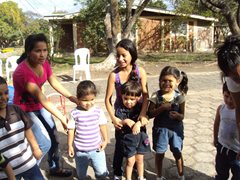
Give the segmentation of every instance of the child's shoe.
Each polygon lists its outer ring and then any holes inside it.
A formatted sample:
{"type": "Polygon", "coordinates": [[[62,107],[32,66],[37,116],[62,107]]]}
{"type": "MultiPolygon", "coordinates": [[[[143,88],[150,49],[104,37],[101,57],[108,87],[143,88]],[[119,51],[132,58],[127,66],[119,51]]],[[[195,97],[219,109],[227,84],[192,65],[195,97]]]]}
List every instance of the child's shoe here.
{"type": "Polygon", "coordinates": [[[114,175],[114,180],[122,180],[122,176],[118,176],[114,175]]]}
{"type": "Polygon", "coordinates": [[[138,177],[138,180],[146,180],[146,178],[142,177],[138,177]]]}
{"type": "Polygon", "coordinates": [[[157,180],[166,180],[166,178],[162,176],[161,177],[157,177],[157,180]]]}

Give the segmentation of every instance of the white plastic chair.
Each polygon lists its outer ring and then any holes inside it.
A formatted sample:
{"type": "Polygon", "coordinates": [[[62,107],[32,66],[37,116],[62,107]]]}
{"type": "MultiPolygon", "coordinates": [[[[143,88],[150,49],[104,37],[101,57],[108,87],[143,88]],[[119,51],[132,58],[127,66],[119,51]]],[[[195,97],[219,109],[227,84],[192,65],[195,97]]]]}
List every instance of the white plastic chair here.
{"type": "Polygon", "coordinates": [[[0,76],[2,77],[3,76],[2,69],[2,60],[0,58],[0,76]]]}
{"type": "Polygon", "coordinates": [[[73,81],[75,81],[76,77],[76,72],[79,71],[80,71],[80,72],[81,73],[79,78],[80,82],[82,79],[82,75],[81,71],[86,72],[85,73],[86,79],[89,80],[91,79],[90,70],[90,52],[88,48],[78,48],[80,49],[76,49],[74,53],[75,63],[75,65],[73,65],[73,81]]]}
{"type": "Polygon", "coordinates": [[[19,56],[10,56],[12,57],[8,57],[6,61],[6,72],[7,82],[9,82],[11,77],[10,77],[11,75],[15,70],[18,65],[17,63],[17,59],[19,59],[19,56]]]}

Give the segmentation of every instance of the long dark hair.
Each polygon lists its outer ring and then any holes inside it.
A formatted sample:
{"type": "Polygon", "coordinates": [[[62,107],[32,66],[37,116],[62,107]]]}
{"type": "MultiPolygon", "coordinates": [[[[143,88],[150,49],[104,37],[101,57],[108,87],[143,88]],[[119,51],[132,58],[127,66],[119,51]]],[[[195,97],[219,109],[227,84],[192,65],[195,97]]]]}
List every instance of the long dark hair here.
{"type": "Polygon", "coordinates": [[[234,70],[235,67],[239,64],[240,64],[240,35],[231,35],[227,37],[222,45],[216,49],[216,50],[218,65],[220,69],[224,74],[224,76],[228,76],[230,72],[234,70]]]}
{"type": "Polygon", "coordinates": [[[133,65],[132,70],[130,74],[129,79],[129,80],[133,80],[138,81],[138,76],[136,72],[136,64],[135,64],[138,57],[137,52],[137,50],[135,44],[129,39],[122,39],[121,42],[120,40],[116,46],[116,48],[120,47],[125,49],[125,50],[129,51],[130,54],[132,58],[131,63],[132,67],[133,65]]]}
{"type": "Polygon", "coordinates": [[[24,52],[17,61],[18,65],[19,64],[24,60],[27,58],[27,54],[32,51],[35,46],[37,42],[45,42],[46,44],[47,45],[48,45],[48,41],[46,36],[42,33],[38,33],[40,34],[33,34],[28,36],[25,40],[24,52]]]}
{"type": "Polygon", "coordinates": [[[188,88],[188,78],[186,73],[177,69],[176,67],[168,66],[167,66],[163,68],[161,72],[159,77],[159,81],[160,81],[162,77],[168,75],[172,75],[178,80],[180,80],[180,84],[178,86],[178,90],[183,94],[187,94],[188,88]]]}

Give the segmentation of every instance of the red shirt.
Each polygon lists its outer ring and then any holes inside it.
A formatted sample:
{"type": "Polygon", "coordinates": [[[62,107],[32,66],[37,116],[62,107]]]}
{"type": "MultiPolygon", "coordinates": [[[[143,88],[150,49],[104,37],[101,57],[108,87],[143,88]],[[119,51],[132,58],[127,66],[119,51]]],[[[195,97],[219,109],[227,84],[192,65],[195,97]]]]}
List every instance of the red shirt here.
{"type": "Polygon", "coordinates": [[[28,92],[25,88],[26,84],[28,83],[32,83],[36,84],[41,90],[43,84],[45,83],[52,74],[52,71],[49,63],[46,59],[45,61],[42,66],[43,66],[44,73],[43,73],[42,77],[38,77],[33,71],[26,63],[25,59],[22,63],[20,63],[14,72],[13,76],[14,94],[14,104],[18,105],[26,112],[38,111],[39,110],[43,107],[37,99],[28,92]]]}

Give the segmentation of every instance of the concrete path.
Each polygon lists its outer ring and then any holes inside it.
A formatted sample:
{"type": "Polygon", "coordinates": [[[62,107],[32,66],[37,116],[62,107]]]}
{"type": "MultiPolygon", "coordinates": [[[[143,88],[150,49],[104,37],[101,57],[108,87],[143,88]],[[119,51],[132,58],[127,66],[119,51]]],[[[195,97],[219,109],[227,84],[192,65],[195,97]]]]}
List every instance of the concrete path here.
{"type": "MultiPolygon", "coordinates": [[[[218,106],[222,101],[221,83],[220,79],[219,72],[216,71],[212,72],[194,72],[188,73],[189,81],[189,90],[186,103],[186,113],[184,121],[184,131],[185,135],[183,152],[186,180],[206,180],[214,179],[215,172],[214,163],[215,155],[216,151],[212,144],[213,138],[213,124],[216,110],[218,106]]],[[[57,122],[61,145],[61,150],[62,158],[61,162],[63,167],[71,169],[75,169],[74,159],[69,158],[67,154],[67,137],[58,121],[57,122]]],[[[172,180],[177,179],[177,169],[172,155],[169,150],[166,154],[164,162],[164,175],[167,179],[172,180]]],[[[108,124],[109,136],[109,143],[106,149],[107,162],[110,173],[109,179],[112,179],[112,163],[114,147],[115,143],[113,126],[109,120],[108,124]]],[[[107,77],[106,73],[106,77],[101,79],[94,78],[93,80],[96,84],[100,92],[97,98],[97,105],[103,108],[108,118],[108,116],[104,104],[104,100],[107,77]]],[[[145,156],[145,177],[149,180],[153,180],[157,178],[154,170],[154,151],[145,156]]],[[[148,83],[150,94],[158,89],[158,76],[148,76],[148,83]]],[[[65,87],[74,94],[75,94],[77,83],[66,81],[62,81],[65,87]]],[[[59,178],[49,177],[45,171],[47,167],[46,159],[41,166],[44,174],[46,174],[46,179],[67,179],[65,178],[59,178]]],[[[152,119],[147,127],[148,135],[152,141],[152,119]]],[[[55,91],[47,85],[45,87],[45,93],[48,94],[55,91]]],[[[72,109],[74,105],[67,101],[67,107],[68,111],[72,109]]],[[[90,167],[87,173],[94,179],[94,173],[90,167]]],[[[77,179],[75,174],[69,179],[77,179]]],[[[67,78],[66,76],[62,77],[58,77],[62,80],[67,78]]]]}

